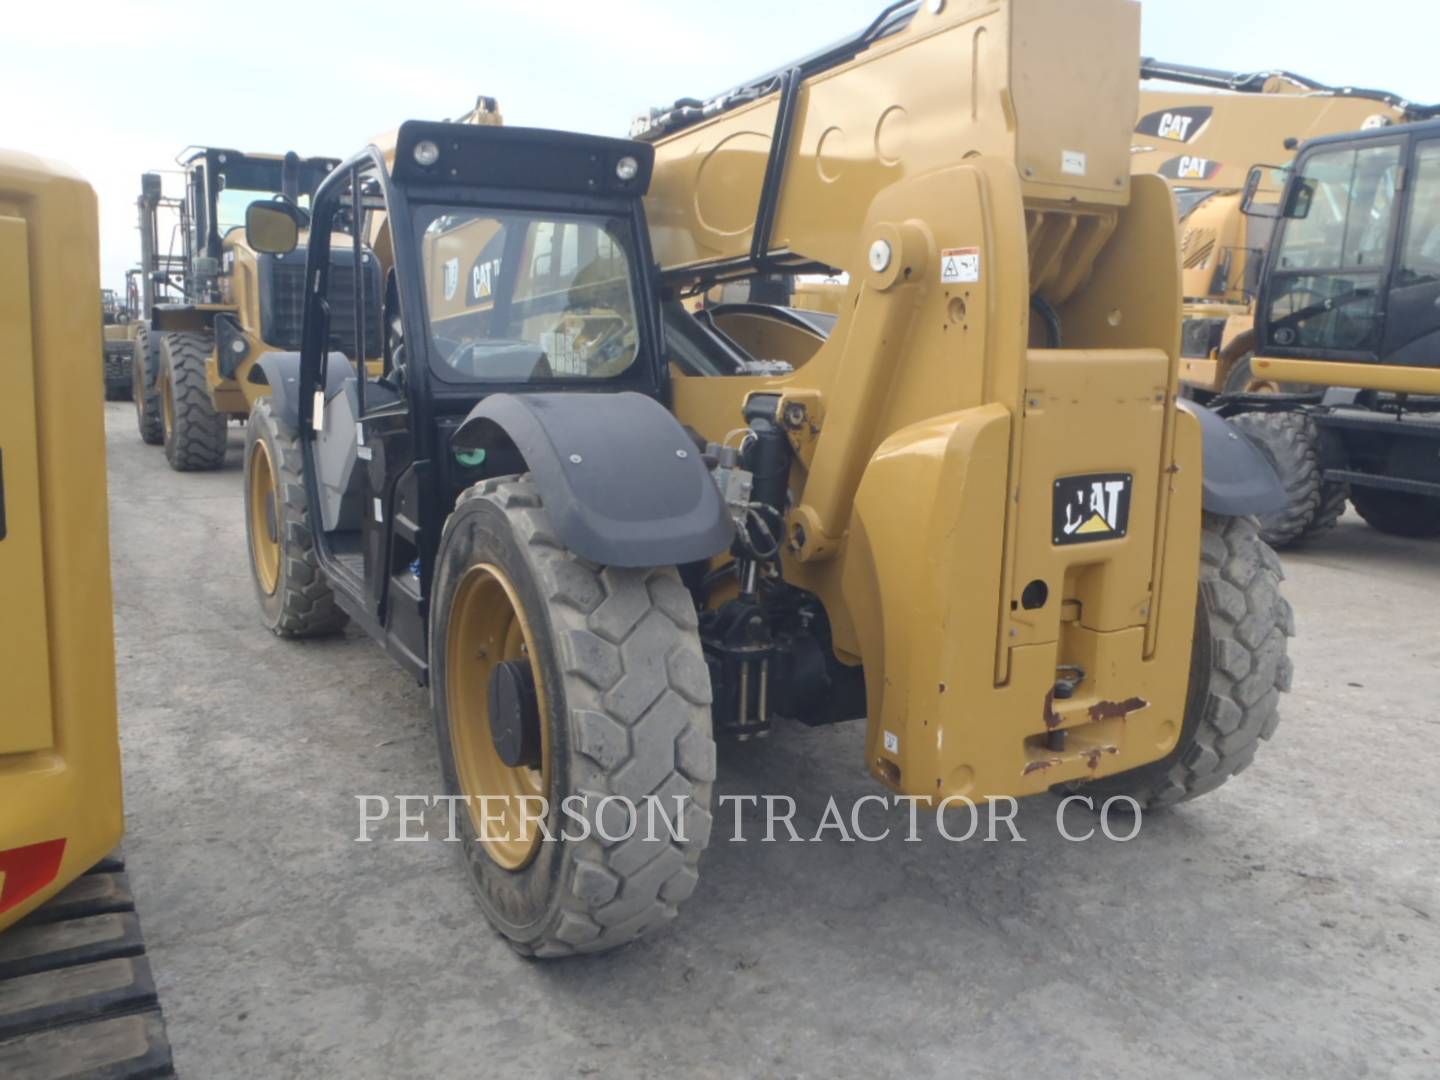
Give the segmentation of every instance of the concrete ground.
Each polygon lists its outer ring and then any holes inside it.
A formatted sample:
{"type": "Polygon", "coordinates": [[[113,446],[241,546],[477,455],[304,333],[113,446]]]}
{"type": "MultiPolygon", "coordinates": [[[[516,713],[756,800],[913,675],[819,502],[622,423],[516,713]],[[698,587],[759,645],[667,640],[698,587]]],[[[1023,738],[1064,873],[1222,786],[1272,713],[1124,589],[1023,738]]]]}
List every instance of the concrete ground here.
{"type": "MultiPolygon", "coordinates": [[[[906,843],[903,810],[882,844],[715,842],[703,861],[701,887],[669,928],[616,954],[552,964],[521,961],[486,927],[449,843],[358,842],[357,794],[437,793],[441,787],[426,694],[362,635],[296,645],[271,637],[257,619],[245,549],[238,427],[224,472],[178,475],[137,438],[129,404],[107,405],[121,719],[126,773],[129,866],[181,1076],[194,1078],[467,1076],[770,1077],[996,1076],[1119,1077],[1432,1077],[1440,1074],[1440,841],[1435,775],[1440,753],[1440,545],[1390,540],[1348,515],[1328,538],[1285,560],[1300,635],[1292,645],[1296,676],[1279,731],[1248,772],[1205,799],[1148,819],[1134,841],[1066,843],[1053,826],[1057,800],[1042,797],[1021,807],[1021,843],[906,843]]],[[[878,790],[861,769],[861,727],[779,731],[768,744],[722,752],[720,793],[791,793],[810,832],[832,793],[844,801],[878,790]]]]}

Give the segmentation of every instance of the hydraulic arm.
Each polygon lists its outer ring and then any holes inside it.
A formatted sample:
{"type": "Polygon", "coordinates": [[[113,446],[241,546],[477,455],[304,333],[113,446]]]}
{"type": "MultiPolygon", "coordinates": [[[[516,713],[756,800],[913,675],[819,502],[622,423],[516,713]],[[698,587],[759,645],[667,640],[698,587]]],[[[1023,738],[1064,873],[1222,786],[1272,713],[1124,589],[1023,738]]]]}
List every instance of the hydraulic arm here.
{"type": "MultiPolygon", "coordinates": [[[[781,425],[793,451],[780,567],[784,580],[821,598],[837,658],[864,667],[871,770],[896,789],[922,795],[1022,793],[1131,768],[1165,753],[1180,731],[1190,655],[1201,503],[1199,425],[1174,405],[1180,308],[1173,203],[1160,178],[1129,175],[1128,142],[1137,104],[1138,7],[1119,1],[1080,6],[1049,0],[995,5],[965,2],[890,7],[864,34],[707,101],[683,101],[636,126],[656,142],[655,176],[647,203],[655,249],[667,279],[679,289],[773,271],[823,268],[849,277],[834,331],[787,376],[747,376],[745,415],[781,425]]],[[[737,426],[736,381],[676,375],[676,413],[714,440],[737,426]]],[[[743,318],[725,326],[742,338],[743,318]]]]}

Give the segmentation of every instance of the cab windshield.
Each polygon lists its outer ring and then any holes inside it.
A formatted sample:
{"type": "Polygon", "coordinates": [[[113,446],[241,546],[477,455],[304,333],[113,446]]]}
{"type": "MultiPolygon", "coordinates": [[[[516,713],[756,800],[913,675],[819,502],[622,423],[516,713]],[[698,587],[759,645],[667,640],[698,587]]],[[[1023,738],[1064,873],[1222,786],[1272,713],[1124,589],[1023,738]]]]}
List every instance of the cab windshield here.
{"type": "Polygon", "coordinates": [[[540,382],[609,379],[624,373],[635,363],[639,347],[630,264],[631,233],[626,219],[552,213],[423,207],[417,211],[430,338],[437,374],[446,379],[509,382],[540,382]]]}
{"type": "MultiPolygon", "coordinates": [[[[229,230],[244,225],[246,209],[252,202],[273,200],[277,198],[278,188],[274,190],[251,190],[227,187],[219,192],[216,201],[216,228],[222,236],[229,230]]],[[[298,206],[308,211],[311,200],[309,194],[301,193],[298,200],[298,206]]]]}

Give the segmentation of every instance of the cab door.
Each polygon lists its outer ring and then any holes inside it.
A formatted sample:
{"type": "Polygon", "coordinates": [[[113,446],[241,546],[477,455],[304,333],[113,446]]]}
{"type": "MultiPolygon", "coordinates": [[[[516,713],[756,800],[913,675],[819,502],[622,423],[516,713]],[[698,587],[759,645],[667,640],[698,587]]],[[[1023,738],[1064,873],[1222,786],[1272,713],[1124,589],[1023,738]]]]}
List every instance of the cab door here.
{"type": "Polygon", "coordinates": [[[1405,140],[1322,145],[1299,161],[1276,243],[1261,301],[1260,344],[1264,354],[1374,361],[1381,348],[1392,246],[1402,189],[1405,140]]]}
{"type": "Polygon", "coordinates": [[[1409,170],[1408,198],[1389,292],[1381,358],[1384,363],[1411,366],[1440,367],[1440,137],[1416,141],[1409,170]]]}
{"type": "Polygon", "coordinates": [[[328,538],[365,613],[384,629],[384,638],[404,660],[423,657],[419,552],[420,506],[412,400],[418,382],[409,378],[392,237],[395,207],[380,163],[364,159],[346,166],[329,228],[328,268],[324,292],[330,350],[344,352],[345,367],[329,361],[325,392],[327,421],[317,439],[321,446],[318,462],[322,493],[327,487],[327,472],[345,484],[345,531],[328,538]],[[338,448],[326,454],[324,440],[337,440],[338,448]]]}

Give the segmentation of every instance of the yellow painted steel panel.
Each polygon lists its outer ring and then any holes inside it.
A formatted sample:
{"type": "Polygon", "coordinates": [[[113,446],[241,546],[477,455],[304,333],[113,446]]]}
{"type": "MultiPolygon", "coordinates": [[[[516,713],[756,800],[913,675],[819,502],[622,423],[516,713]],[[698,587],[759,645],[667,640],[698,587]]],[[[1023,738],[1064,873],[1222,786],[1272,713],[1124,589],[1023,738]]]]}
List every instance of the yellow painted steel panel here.
{"type": "Polygon", "coordinates": [[[0,721],[0,755],[48,748],[52,741],[49,647],[40,516],[39,472],[30,316],[28,229],[24,219],[0,216],[0,480],[3,505],[0,509],[0,681],[9,705],[0,721]]]}
{"type": "Polygon", "coordinates": [[[12,476],[8,458],[20,424],[27,424],[32,454],[24,503],[7,500],[9,538],[0,542],[0,551],[22,534],[41,547],[29,567],[27,608],[38,589],[44,608],[18,613],[10,604],[7,584],[0,631],[17,635],[26,647],[48,649],[48,675],[36,684],[34,670],[21,670],[25,689],[17,691],[11,655],[0,661],[0,676],[8,680],[0,704],[0,736],[12,741],[0,749],[0,853],[11,866],[26,864],[21,848],[52,853],[45,859],[47,883],[0,911],[0,931],[41,904],[114,848],[124,829],[116,703],[102,387],[94,366],[102,347],[101,325],[92,304],[100,289],[96,195],[87,183],[64,166],[24,154],[0,153],[0,373],[0,441],[7,458],[7,489],[12,476]],[[42,717],[50,735],[39,748],[16,754],[16,716],[42,717]],[[25,394],[10,393],[23,382],[25,394]]]}

